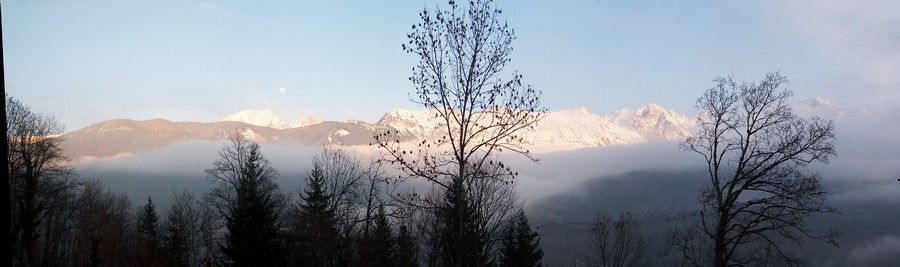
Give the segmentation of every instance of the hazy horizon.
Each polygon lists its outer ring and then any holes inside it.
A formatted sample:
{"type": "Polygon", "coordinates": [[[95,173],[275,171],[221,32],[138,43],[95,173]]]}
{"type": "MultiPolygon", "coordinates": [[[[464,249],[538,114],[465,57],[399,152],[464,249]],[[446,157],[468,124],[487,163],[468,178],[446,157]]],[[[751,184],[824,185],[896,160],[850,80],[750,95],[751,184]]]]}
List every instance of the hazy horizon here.
{"type": "MultiPolygon", "coordinates": [[[[312,114],[331,120],[361,119],[372,122],[391,107],[416,109],[408,100],[410,85],[407,79],[413,58],[399,48],[419,9],[435,7],[440,1],[337,3],[268,2],[249,5],[230,1],[169,1],[148,3],[88,1],[77,4],[61,1],[11,1],[3,3],[3,36],[7,91],[45,113],[56,114],[69,131],[110,118],[150,119],[163,118],[181,121],[213,121],[243,109],[272,109],[289,121],[312,114]],[[73,102],[79,103],[77,110],[66,108],[73,102]]],[[[693,102],[716,76],[732,74],[748,80],[773,70],[787,75],[798,100],[822,96],[848,108],[888,113],[900,108],[900,75],[900,51],[898,47],[897,2],[885,1],[850,3],[832,1],[673,3],[633,3],[513,1],[498,3],[517,35],[512,67],[525,75],[525,81],[544,91],[543,102],[553,110],[584,106],[598,114],[654,102],[683,113],[694,114],[693,102]]]]}
{"type": "Polygon", "coordinates": [[[13,266],[98,264],[170,266],[211,264],[349,266],[373,264],[377,252],[392,266],[415,255],[408,266],[501,266],[517,256],[529,266],[605,265],[606,249],[632,249],[619,266],[687,265],[697,259],[706,264],[779,265],[790,253],[809,258],[813,266],[894,266],[900,255],[900,1],[537,1],[452,1],[295,1],[167,0],[144,2],[106,0],[70,1],[2,1],[2,41],[7,114],[8,176],[13,266]],[[611,224],[599,215],[616,215],[613,245],[607,246],[611,224]],[[457,4],[466,11],[445,11],[457,4]]]}

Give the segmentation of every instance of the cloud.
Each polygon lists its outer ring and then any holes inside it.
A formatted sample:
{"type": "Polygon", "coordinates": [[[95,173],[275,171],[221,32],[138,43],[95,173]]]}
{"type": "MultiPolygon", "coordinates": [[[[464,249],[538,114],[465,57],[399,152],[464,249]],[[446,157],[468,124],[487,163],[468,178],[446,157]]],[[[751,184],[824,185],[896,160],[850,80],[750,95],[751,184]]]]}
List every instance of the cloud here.
{"type": "Polygon", "coordinates": [[[900,1],[850,1],[827,0],[823,1],[775,1],[774,17],[797,33],[813,39],[817,44],[821,44],[848,72],[847,76],[831,78],[832,87],[841,97],[852,98],[861,105],[870,105],[878,107],[896,107],[900,105],[900,45],[900,11],[900,1]]]}
{"type": "MultiPolygon", "coordinates": [[[[530,216],[539,224],[557,222],[584,222],[599,210],[610,212],[626,210],[645,215],[674,213],[696,207],[696,191],[706,180],[701,158],[697,155],[681,150],[676,142],[651,143],[538,154],[539,163],[506,153],[500,155],[506,163],[521,174],[516,181],[516,188],[527,201],[530,216]]],[[[815,263],[837,262],[835,266],[887,266],[898,253],[898,234],[895,224],[900,213],[900,190],[895,177],[900,168],[896,163],[900,158],[900,141],[893,137],[898,131],[885,130],[882,116],[864,119],[848,114],[838,120],[838,156],[827,166],[816,164],[811,171],[821,173],[830,194],[828,198],[843,215],[815,218],[809,223],[815,229],[832,228],[842,233],[840,239],[841,247],[837,249],[810,241],[799,254],[810,256],[815,263]]],[[[138,203],[151,195],[162,210],[170,205],[173,191],[185,189],[200,195],[212,187],[202,170],[211,166],[222,143],[209,141],[183,141],[162,149],[109,159],[85,162],[75,167],[82,176],[96,178],[138,203]]],[[[280,174],[277,180],[282,190],[295,198],[310,166],[312,155],[320,151],[321,147],[263,145],[263,152],[280,174]]],[[[589,246],[590,239],[576,239],[586,236],[581,232],[554,232],[558,228],[546,227],[544,239],[548,262],[568,264],[570,258],[589,246]]],[[[364,161],[374,158],[376,150],[368,146],[344,147],[364,161]]],[[[669,225],[667,221],[657,220],[647,225],[648,236],[662,236],[669,225]]],[[[816,108],[824,103],[841,104],[823,100],[814,102],[816,108]]]]}
{"type": "Polygon", "coordinates": [[[900,238],[893,235],[885,235],[875,240],[866,242],[863,245],[853,249],[850,253],[850,259],[852,262],[861,266],[889,266],[889,262],[897,263],[900,259],[900,238]]]}
{"type": "Polygon", "coordinates": [[[279,87],[279,91],[281,94],[285,94],[286,92],[286,88],[282,87],[280,89],[279,87]]]}

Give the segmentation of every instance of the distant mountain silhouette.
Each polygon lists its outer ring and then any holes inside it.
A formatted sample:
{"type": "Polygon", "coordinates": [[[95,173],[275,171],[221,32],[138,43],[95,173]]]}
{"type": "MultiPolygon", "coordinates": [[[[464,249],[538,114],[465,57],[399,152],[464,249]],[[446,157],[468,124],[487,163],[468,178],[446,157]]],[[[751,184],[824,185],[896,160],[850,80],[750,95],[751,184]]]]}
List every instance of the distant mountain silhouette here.
{"type": "MultiPolygon", "coordinates": [[[[344,145],[364,145],[372,141],[372,137],[379,128],[370,124],[347,122],[323,122],[303,127],[282,129],[251,125],[246,123],[228,121],[207,123],[189,122],[174,122],[162,119],[138,120],[117,119],[97,123],[63,135],[64,140],[63,147],[73,159],[86,156],[95,157],[107,157],[125,153],[136,153],[161,148],[178,141],[195,140],[205,140],[212,141],[225,139],[231,133],[236,131],[253,140],[265,144],[304,145],[339,144],[344,145]]],[[[412,137],[403,136],[404,140],[412,137]]]]}
{"type": "MultiPolygon", "coordinates": [[[[283,122],[271,110],[245,110],[226,117],[223,121],[206,123],[194,122],[175,122],[162,119],[142,120],[115,119],[94,124],[63,135],[65,141],[63,146],[72,158],[91,157],[108,157],[126,153],[137,153],[164,147],[178,141],[193,140],[223,140],[230,132],[238,131],[248,138],[263,144],[298,145],[318,145],[327,144],[350,145],[365,145],[371,143],[375,134],[389,130],[399,132],[401,141],[418,140],[422,138],[436,138],[442,134],[441,120],[435,117],[435,111],[413,111],[392,109],[377,122],[348,121],[344,122],[324,121],[314,117],[305,118],[292,127],[283,122]]],[[[534,129],[521,133],[535,150],[553,151],[592,147],[640,143],[655,139],[680,140],[690,135],[693,125],[692,120],[682,114],[653,104],[636,110],[622,109],[608,115],[597,115],[584,108],[568,109],[547,113],[534,129]]]]}

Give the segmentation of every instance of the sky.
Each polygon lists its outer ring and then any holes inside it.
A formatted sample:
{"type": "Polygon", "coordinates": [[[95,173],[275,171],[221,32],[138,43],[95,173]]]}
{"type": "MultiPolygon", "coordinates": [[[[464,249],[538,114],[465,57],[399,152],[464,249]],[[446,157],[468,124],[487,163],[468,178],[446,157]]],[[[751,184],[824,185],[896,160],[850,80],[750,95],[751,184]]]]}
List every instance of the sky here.
{"type": "MultiPolygon", "coordinates": [[[[331,120],[359,119],[373,122],[392,107],[418,109],[408,98],[413,86],[407,80],[416,58],[401,51],[410,26],[417,22],[419,10],[445,5],[440,1],[271,1],[259,2],[174,0],[146,1],[12,1],[2,1],[4,67],[7,95],[18,98],[37,111],[56,115],[69,131],[112,118],[144,119],[163,118],[178,121],[215,121],[243,109],[272,109],[290,124],[303,116],[316,115],[331,120]]],[[[845,107],[876,112],[900,111],[900,11],[900,1],[834,1],[497,1],[517,35],[509,68],[525,75],[526,82],[543,91],[542,102],[552,110],[585,106],[597,114],[642,106],[652,102],[692,115],[693,104],[716,76],[733,74],[740,79],[757,80],[770,71],[779,71],[788,76],[797,99],[824,97],[845,107]]]]}

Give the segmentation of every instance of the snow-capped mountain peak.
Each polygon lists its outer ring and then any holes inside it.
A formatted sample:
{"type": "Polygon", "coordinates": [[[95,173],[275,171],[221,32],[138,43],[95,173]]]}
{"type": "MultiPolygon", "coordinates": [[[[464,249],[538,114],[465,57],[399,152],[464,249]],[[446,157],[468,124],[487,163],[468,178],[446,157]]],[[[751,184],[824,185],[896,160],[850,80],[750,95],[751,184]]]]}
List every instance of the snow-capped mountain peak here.
{"type": "Polygon", "coordinates": [[[233,121],[246,123],[252,125],[281,129],[287,128],[287,124],[282,121],[272,110],[266,109],[261,110],[244,110],[230,115],[222,119],[222,121],[233,121]]]}
{"type": "Polygon", "coordinates": [[[584,107],[575,108],[546,113],[536,125],[534,130],[522,135],[542,149],[555,149],[555,145],[562,148],[573,147],[596,147],[620,144],[637,143],[645,141],[643,137],[631,130],[618,125],[604,117],[593,113],[584,107]]]}
{"type": "Polygon", "coordinates": [[[422,136],[435,130],[441,123],[440,119],[436,117],[436,112],[431,110],[412,111],[397,108],[393,108],[382,116],[382,117],[376,124],[380,126],[393,128],[404,133],[418,136],[422,136]]]}
{"type": "MultiPolygon", "coordinates": [[[[316,145],[324,144],[357,145],[370,144],[374,135],[387,131],[398,132],[398,140],[402,142],[418,142],[443,136],[446,128],[435,110],[412,111],[394,108],[388,112],[376,123],[355,120],[343,122],[335,121],[324,123],[318,117],[306,117],[291,126],[285,123],[271,110],[245,110],[225,117],[222,122],[203,123],[185,122],[174,122],[160,119],[140,121],[119,119],[101,122],[65,135],[67,151],[74,155],[87,156],[111,156],[123,153],[134,153],[154,149],[181,140],[221,140],[236,130],[249,139],[262,143],[281,144],[316,145]],[[257,126],[237,125],[230,122],[240,122],[257,126]],[[103,144],[104,150],[97,150],[98,144],[103,144]],[[130,140],[111,145],[116,140],[130,140]]],[[[643,143],[653,140],[681,140],[690,135],[694,127],[693,121],[682,114],[654,104],[635,109],[621,109],[606,115],[596,114],[584,107],[548,112],[531,128],[515,134],[522,138],[528,148],[533,151],[553,151],[643,143]]],[[[478,116],[487,121],[491,116],[478,116]]]]}
{"type": "Polygon", "coordinates": [[[694,124],[693,120],[680,113],[667,109],[654,103],[651,103],[636,110],[628,109],[620,109],[607,116],[612,121],[618,125],[634,130],[646,138],[651,139],[680,139],[691,135],[691,131],[694,124]]]}
{"type": "MultiPolygon", "coordinates": [[[[547,112],[535,126],[533,130],[527,130],[520,135],[528,142],[541,148],[552,148],[594,147],[611,145],[639,143],[657,139],[668,140],[679,140],[691,135],[693,121],[679,113],[655,104],[650,104],[637,110],[621,109],[609,115],[598,115],[583,107],[547,112]]],[[[422,138],[441,135],[440,131],[443,121],[435,116],[437,112],[428,110],[414,111],[395,108],[386,113],[376,125],[394,129],[399,132],[422,138]]]]}
{"type": "Polygon", "coordinates": [[[304,127],[321,123],[325,120],[317,116],[307,116],[297,120],[297,122],[292,126],[296,128],[303,127],[304,127]]]}

